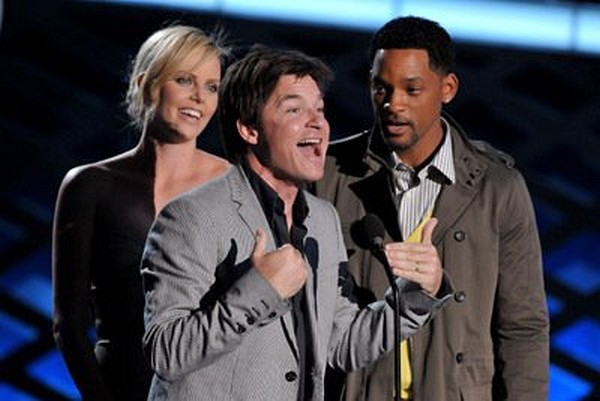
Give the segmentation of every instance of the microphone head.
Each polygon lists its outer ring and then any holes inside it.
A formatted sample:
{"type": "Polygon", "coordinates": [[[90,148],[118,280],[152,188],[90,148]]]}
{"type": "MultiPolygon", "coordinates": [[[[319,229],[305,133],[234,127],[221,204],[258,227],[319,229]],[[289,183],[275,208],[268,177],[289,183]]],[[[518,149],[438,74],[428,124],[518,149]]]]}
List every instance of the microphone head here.
{"type": "Polygon", "coordinates": [[[371,246],[378,248],[382,247],[385,234],[385,229],[382,221],[377,215],[373,214],[367,214],[363,219],[363,224],[365,231],[366,236],[371,246]]]}

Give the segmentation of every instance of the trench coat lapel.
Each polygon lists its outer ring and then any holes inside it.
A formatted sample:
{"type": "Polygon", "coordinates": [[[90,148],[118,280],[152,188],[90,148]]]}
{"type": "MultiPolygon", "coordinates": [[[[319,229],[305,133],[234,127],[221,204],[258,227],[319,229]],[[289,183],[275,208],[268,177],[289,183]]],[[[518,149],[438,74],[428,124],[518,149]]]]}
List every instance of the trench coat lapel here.
{"type": "Polygon", "coordinates": [[[439,220],[432,241],[435,246],[439,245],[447,232],[463,214],[479,192],[479,186],[487,168],[487,166],[474,157],[471,150],[467,147],[466,143],[460,134],[452,129],[453,156],[455,168],[456,179],[454,184],[444,186],[438,199],[434,215],[439,220]]]}

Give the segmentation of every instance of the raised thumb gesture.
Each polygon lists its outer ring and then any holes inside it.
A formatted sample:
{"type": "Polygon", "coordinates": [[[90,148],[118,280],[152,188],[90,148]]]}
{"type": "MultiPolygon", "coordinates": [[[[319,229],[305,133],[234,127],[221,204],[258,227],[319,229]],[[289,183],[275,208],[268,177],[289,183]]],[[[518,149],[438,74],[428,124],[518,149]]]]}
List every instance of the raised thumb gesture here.
{"type": "Polygon", "coordinates": [[[390,243],[385,245],[385,252],[393,273],[395,275],[417,283],[427,292],[433,295],[437,293],[441,285],[443,277],[443,272],[440,259],[436,249],[432,243],[432,234],[439,221],[435,218],[430,218],[423,226],[421,234],[421,242],[402,242],[390,243]]]}
{"type": "Polygon", "coordinates": [[[427,245],[432,245],[432,234],[434,230],[438,223],[438,219],[433,217],[430,219],[424,224],[422,234],[421,243],[427,245]]]}
{"type": "Polygon", "coordinates": [[[255,242],[253,250],[251,256],[251,262],[256,266],[256,260],[264,256],[266,248],[267,241],[267,237],[264,231],[260,227],[256,232],[255,238],[255,242]]]}

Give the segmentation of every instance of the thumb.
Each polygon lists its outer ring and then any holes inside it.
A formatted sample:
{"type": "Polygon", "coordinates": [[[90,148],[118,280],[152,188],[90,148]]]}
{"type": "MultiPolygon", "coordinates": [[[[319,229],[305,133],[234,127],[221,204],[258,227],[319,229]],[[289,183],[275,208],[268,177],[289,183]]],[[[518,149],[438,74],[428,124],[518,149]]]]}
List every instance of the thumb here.
{"type": "Polygon", "coordinates": [[[423,227],[421,243],[423,244],[432,245],[432,234],[438,222],[437,218],[432,218],[427,221],[423,227]]]}
{"type": "Polygon", "coordinates": [[[258,228],[256,232],[254,250],[253,248],[252,254],[252,258],[263,256],[265,253],[267,241],[266,235],[264,231],[262,229],[258,228]]]}

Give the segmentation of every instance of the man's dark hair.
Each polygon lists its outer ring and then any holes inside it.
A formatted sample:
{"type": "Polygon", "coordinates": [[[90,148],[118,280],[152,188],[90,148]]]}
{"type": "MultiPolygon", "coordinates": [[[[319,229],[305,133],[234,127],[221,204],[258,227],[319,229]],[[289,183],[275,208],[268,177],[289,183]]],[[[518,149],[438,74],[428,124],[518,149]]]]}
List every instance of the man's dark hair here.
{"type": "Polygon", "coordinates": [[[323,62],[298,51],[275,49],[262,46],[254,46],[247,55],[230,66],[227,70],[220,87],[219,121],[225,152],[230,161],[237,162],[246,150],[246,143],[239,134],[237,128],[237,120],[245,125],[259,129],[261,125],[261,114],[268,99],[274,90],[281,76],[288,75],[293,75],[301,78],[309,75],[316,83],[323,95],[333,79],[333,73],[323,62]]]}
{"type": "Polygon", "coordinates": [[[424,18],[412,16],[399,17],[389,21],[378,30],[373,36],[371,40],[370,53],[370,61],[373,62],[375,54],[379,49],[422,49],[427,51],[429,57],[431,70],[444,74],[450,73],[454,65],[455,53],[454,44],[448,32],[436,22],[424,18]]]}

